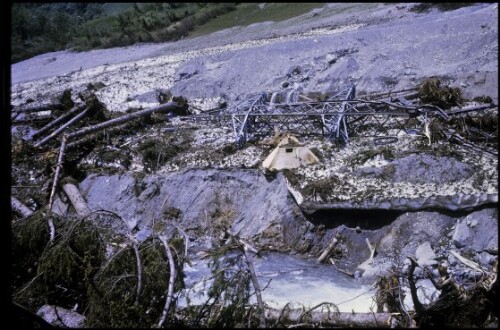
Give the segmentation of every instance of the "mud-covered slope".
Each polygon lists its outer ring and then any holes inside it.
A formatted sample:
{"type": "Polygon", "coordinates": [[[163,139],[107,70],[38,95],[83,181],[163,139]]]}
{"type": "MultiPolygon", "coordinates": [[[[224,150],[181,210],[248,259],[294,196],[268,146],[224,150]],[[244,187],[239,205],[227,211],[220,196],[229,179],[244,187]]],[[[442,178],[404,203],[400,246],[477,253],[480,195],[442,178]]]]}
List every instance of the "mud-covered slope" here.
{"type": "Polygon", "coordinates": [[[284,178],[281,174],[275,179],[269,182],[259,170],[210,170],[187,170],[165,175],[155,175],[141,176],[130,174],[102,175],[96,174],[90,175],[79,184],[91,210],[105,209],[116,213],[131,224],[144,237],[150,234],[155,223],[166,227],[171,231],[175,231],[174,224],[180,227],[192,238],[195,250],[203,247],[207,248],[211,246],[211,239],[224,238],[224,228],[230,228],[232,232],[252,241],[259,246],[274,250],[288,250],[292,248],[297,251],[306,251],[312,242],[307,240],[306,233],[313,227],[306,220],[288,192],[284,178]],[[209,246],[199,244],[208,238],[209,246]]]}

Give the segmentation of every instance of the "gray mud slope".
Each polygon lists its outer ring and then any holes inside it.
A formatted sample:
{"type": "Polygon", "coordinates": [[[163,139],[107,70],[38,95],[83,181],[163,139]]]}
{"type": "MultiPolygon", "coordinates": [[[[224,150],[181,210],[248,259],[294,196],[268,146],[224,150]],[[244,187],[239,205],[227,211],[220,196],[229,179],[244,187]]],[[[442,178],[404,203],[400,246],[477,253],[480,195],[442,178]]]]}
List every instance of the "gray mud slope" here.
{"type": "MultiPolygon", "coordinates": [[[[150,232],[154,222],[173,224],[183,228],[194,240],[207,236],[218,237],[223,231],[223,225],[230,226],[231,230],[245,238],[253,240],[260,246],[275,249],[291,249],[305,251],[311,242],[306,240],[305,235],[312,225],[308,223],[288,193],[287,186],[281,173],[273,181],[268,181],[259,170],[189,170],[167,175],[150,175],[140,179],[132,174],[100,175],[91,175],[81,182],[80,186],[91,210],[103,209],[117,213],[138,231],[150,232]]],[[[168,225],[167,230],[174,231],[175,227],[168,225]]],[[[200,245],[198,241],[192,245],[200,245]]]]}
{"type": "Polygon", "coordinates": [[[409,11],[411,4],[326,4],[324,8],[283,22],[266,22],[244,27],[235,27],[205,36],[157,45],[148,44],[80,53],[66,51],[46,54],[12,65],[13,100],[16,104],[25,102],[29,97],[40,100],[66,88],[73,88],[74,96],[91,82],[102,81],[107,86],[97,93],[112,111],[124,111],[129,106],[141,104],[140,97],[159,88],[170,89],[191,99],[225,97],[230,103],[262,91],[276,91],[286,85],[299,87],[306,91],[331,92],[348,83],[356,83],[358,91],[375,92],[412,87],[425,78],[438,76],[443,83],[463,87],[465,97],[488,95],[498,102],[498,4],[479,4],[446,12],[433,11],[419,14],[409,11]],[[57,79],[37,80],[59,75],[57,79]]]}

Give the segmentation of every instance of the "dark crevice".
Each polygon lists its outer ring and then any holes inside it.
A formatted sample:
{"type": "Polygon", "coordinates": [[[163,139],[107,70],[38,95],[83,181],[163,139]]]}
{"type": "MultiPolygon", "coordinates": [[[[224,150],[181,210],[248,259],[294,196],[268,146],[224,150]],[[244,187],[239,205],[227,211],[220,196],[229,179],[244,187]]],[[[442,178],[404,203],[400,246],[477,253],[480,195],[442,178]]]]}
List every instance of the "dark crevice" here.
{"type": "Polygon", "coordinates": [[[342,225],[353,228],[358,226],[364,229],[375,230],[383,227],[391,223],[404,213],[405,211],[372,209],[363,210],[357,209],[331,209],[329,210],[319,210],[312,214],[304,214],[309,221],[315,225],[324,225],[327,230],[342,225]]]}

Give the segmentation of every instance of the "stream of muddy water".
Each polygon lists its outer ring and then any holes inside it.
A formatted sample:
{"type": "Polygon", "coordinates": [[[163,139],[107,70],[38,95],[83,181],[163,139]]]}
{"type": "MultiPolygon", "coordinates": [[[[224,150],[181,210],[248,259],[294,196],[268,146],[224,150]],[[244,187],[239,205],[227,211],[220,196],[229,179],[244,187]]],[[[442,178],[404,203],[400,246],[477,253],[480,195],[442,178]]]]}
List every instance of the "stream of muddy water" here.
{"type": "MultiPolygon", "coordinates": [[[[304,307],[308,308],[324,302],[335,303],[341,312],[370,312],[370,308],[375,306],[372,298],[375,294],[375,288],[368,285],[363,285],[360,281],[353,278],[336,270],[333,265],[316,263],[316,259],[308,259],[303,257],[278,253],[267,253],[254,258],[255,268],[260,286],[263,290],[262,295],[264,302],[270,307],[281,309],[288,303],[292,303],[294,307],[304,307]]],[[[185,266],[184,270],[186,275],[185,281],[186,289],[179,298],[179,306],[186,306],[186,295],[190,296],[190,304],[196,305],[204,303],[208,298],[208,289],[212,283],[208,260],[197,259],[185,266]]],[[[255,296],[252,296],[251,302],[255,302],[255,296]]]]}

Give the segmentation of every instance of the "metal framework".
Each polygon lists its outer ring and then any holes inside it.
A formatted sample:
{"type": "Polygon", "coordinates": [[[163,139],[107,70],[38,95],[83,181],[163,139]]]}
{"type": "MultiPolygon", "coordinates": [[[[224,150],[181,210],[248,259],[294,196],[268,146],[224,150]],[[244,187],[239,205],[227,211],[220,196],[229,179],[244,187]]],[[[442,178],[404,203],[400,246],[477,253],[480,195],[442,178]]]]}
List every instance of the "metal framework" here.
{"type": "MultiPolygon", "coordinates": [[[[293,95],[288,90],[285,102],[281,103],[274,102],[277,98],[275,92],[270,98],[266,92],[246,100],[229,109],[207,112],[210,114],[191,116],[196,121],[216,123],[232,126],[236,142],[240,148],[247,139],[274,134],[275,127],[300,135],[321,134],[331,139],[344,143],[348,143],[351,135],[368,137],[395,136],[402,130],[411,129],[410,120],[418,116],[423,116],[424,120],[434,116],[442,117],[446,122],[453,113],[446,113],[438,107],[431,105],[422,105],[416,106],[403,97],[388,100],[364,100],[355,98],[355,87],[351,86],[323,101],[310,101],[298,102],[299,97],[293,95]]],[[[457,116],[466,110],[456,112],[457,116]]]]}

